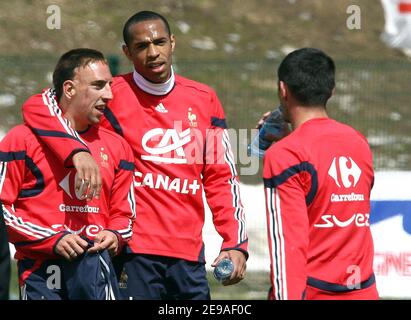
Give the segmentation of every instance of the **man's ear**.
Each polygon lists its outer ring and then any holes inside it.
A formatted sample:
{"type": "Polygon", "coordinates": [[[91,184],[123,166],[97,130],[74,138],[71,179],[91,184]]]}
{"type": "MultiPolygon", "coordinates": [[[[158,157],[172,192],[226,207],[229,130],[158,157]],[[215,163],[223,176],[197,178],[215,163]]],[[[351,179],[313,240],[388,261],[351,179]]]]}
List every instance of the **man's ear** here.
{"type": "Polygon", "coordinates": [[[66,80],[63,84],[63,92],[62,94],[66,99],[71,100],[71,98],[75,95],[76,91],[74,84],[75,83],[71,80],[66,80]]]}
{"type": "Polygon", "coordinates": [[[288,96],[288,88],[284,81],[279,81],[278,85],[278,89],[280,98],[287,100],[288,96]]]}
{"type": "Polygon", "coordinates": [[[123,52],[127,58],[131,61],[132,61],[131,55],[128,47],[126,44],[123,44],[122,47],[123,52]]]}
{"type": "Polygon", "coordinates": [[[131,55],[131,53],[126,44],[123,44],[123,48],[122,46],[124,54],[127,58],[128,60],[133,61],[133,59],[131,55]]]}

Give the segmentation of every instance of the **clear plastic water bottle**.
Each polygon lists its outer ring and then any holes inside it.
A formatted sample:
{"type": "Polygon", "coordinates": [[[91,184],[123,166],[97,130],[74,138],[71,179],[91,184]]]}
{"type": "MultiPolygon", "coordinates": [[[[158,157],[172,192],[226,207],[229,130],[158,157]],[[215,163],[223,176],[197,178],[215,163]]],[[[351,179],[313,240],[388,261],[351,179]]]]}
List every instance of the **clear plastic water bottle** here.
{"type": "Polygon", "coordinates": [[[223,258],[217,265],[214,270],[213,274],[216,280],[221,283],[230,278],[231,275],[234,270],[234,266],[231,260],[227,258],[223,258]]]}
{"type": "Polygon", "coordinates": [[[250,143],[247,148],[247,152],[248,156],[254,155],[260,158],[264,156],[265,151],[270,147],[274,140],[268,138],[268,136],[272,136],[280,138],[284,135],[284,131],[287,125],[283,117],[283,113],[282,106],[279,106],[273,111],[271,113],[266,119],[259,130],[258,134],[254,137],[250,143]]]}

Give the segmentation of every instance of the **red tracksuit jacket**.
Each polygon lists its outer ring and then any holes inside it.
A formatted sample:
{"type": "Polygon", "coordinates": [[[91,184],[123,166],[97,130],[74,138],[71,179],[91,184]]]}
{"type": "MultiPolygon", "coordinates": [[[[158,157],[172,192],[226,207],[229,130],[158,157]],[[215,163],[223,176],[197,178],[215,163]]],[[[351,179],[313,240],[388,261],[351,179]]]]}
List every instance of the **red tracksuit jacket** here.
{"type": "MultiPolygon", "coordinates": [[[[359,133],[350,127],[327,118],[308,120],[288,136],[269,148],[264,159],[264,180],[266,195],[267,225],[271,265],[272,299],[302,299],[305,293],[307,299],[327,297],[318,295],[319,292],[328,292],[330,296],[338,299],[362,291],[348,290],[359,284],[365,287],[373,285],[373,242],[369,224],[370,202],[370,194],[374,177],[372,163],[372,155],[366,139],[359,133]]],[[[372,299],[378,296],[374,285],[368,292],[366,298],[372,299]]]]}
{"type": "MultiPolygon", "coordinates": [[[[90,127],[86,132],[80,134],[79,137],[99,164],[102,177],[103,187],[100,199],[91,201],[79,200],[74,189],[75,168],[65,168],[59,159],[45,146],[39,140],[27,126],[19,125],[11,130],[0,143],[0,198],[3,204],[4,216],[9,235],[9,241],[16,246],[16,258],[47,259],[56,258],[53,248],[57,241],[67,232],[74,232],[92,239],[101,229],[110,229],[117,233],[120,246],[130,239],[132,232],[132,221],[135,215],[135,207],[133,183],[133,164],[132,151],[124,139],[112,132],[97,126],[90,127]]],[[[60,136],[51,131],[37,131],[41,136],[52,137],[61,144],[60,136]]],[[[42,103],[42,95],[36,95],[29,99],[28,103],[35,105],[42,103]]]]}
{"type": "MultiPolygon", "coordinates": [[[[128,243],[131,252],[167,256],[194,261],[204,262],[204,247],[202,239],[202,230],[204,222],[204,206],[202,198],[203,190],[213,215],[214,225],[223,239],[221,249],[239,249],[247,253],[247,238],[244,213],[240,198],[239,183],[233,156],[228,137],[223,109],[215,93],[209,87],[177,75],[174,88],[168,94],[161,96],[151,95],[141,90],[135,83],[131,73],[114,78],[112,89],[114,97],[110,103],[101,125],[115,131],[124,137],[133,150],[135,165],[135,188],[137,200],[137,214],[133,229],[133,239],[128,243]]],[[[60,132],[65,131],[61,123],[51,120],[47,109],[25,104],[23,108],[24,119],[31,127],[60,132]]],[[[69,157],[73,150],[84,148],[77,140],[71,139],[67,144],[56,146],[55,141],[46,137],[41,137],[45,143],[53,146],[61,161],[69,162],[69,157]]]]}

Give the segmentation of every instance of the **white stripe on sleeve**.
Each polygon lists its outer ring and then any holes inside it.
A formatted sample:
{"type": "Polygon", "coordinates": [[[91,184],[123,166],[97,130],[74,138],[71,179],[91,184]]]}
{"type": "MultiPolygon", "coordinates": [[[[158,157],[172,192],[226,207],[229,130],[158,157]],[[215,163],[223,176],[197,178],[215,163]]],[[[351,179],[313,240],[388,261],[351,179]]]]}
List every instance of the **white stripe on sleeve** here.
{"type": "Polygon", "coordinates": [[[284,300],[288,299],[286,280],[286,275],[284,241],[283,231],[282,227],[281,206],[279,192],[276,188],[266,188],[267,205],[268,213],[268,232],[271,248],[270,253],[270,257],[272,268],[272,281],[275,298],[279,300],[284,300]]]}

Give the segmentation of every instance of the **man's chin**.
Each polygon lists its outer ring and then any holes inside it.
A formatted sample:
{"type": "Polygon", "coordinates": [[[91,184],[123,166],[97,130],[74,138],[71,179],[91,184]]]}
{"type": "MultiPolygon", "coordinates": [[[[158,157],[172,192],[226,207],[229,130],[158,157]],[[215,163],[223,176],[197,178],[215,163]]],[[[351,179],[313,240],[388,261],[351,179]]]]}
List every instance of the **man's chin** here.
{"type": "Polygon", "coordinates": [[[94,125],[99,124],[102,117],[103,116],[96,116],[92,118],[91,118],[89,122],[89,125],[94,125]]]}
{"type": "Polygon", "coordinates": [[[169,73],[167,72],[160,72],[158,73],[154,72],[150,72],[150,74],[148,74],[145,76],[144,77],[149,81],[153,83],[163,83],[167,81],[169,77],[169,73]]]}

